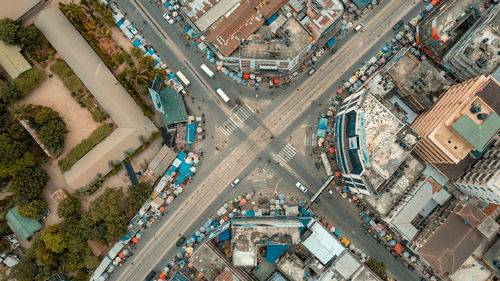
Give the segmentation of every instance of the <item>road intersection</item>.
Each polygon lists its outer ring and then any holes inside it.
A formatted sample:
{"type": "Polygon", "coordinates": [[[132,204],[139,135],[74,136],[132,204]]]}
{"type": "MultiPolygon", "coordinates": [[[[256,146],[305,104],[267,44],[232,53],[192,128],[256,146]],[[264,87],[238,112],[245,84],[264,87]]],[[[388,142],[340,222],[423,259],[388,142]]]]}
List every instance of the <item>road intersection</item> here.
{"type": "MultiPolygon", "coordinates": [[[[363,32],[350,34],[336,53],[320,62],[314,75],[304,77],[283,92],[273,96],[273,101],[265,107],[263,116],[256,115],[248,105],[244,104],[232,110],[217,98],[213,89],[220,87],[226,89],[232,100],[239,95],[253,96],[256,92],[250,88],[240,88],[221,75],[216,75],[216,79],[209,79],[197,68],[205,61],[191,48],[180,48],[176,38],[182,37],[182,31],[176,26],[155,23],[155,19],[161,20],[161,11],[155,6],[148,7],[145,3],[137,4],[136,0],[118,1],[120,8],[126,10],[149,41],[162,43],[154,46],[158,52],[171,66],[187,64],[183,72],[192,80],[191,93],[198,97],[207,99],[206,105],[209,109],[207,124],[214,124],[212,133],[222,133],[228,137],[228,144],[215,158],[204,160],[193,182],[187,187],[191,191],[184,194],[169,207],[169,214],[145,236],[143,243],[150,238],[154,239],[138,248],[132,259],[133,264],[129,263],[114,274],[111,280],[141,280],[153,269],[158,270],[162,268],[176,250],[174,245],[179,234],[189,233],[204,220],[224,198],[233,196],[237,193],[228,186],[236,178],[246,174],[262,160],[264,162],[274,155],[288,167],[272,163],[265,166],[286,180],[286,184],[294,187],[294,179],[298,179],[311,189],[306,195],[310,197],[321,184],[320,179],[304,166],[311,166],[311,159],[305,156],[292,154],[297,151],[287,140],[293,130],[316,119],[319,111],[318,104],[334,96],[339,83],[376,52],[383,43],[392,37],[391,27],[403,17],[410,17],[421,9],[421,3],[392,0],[383,1],[365,20],[363,32]],[[141,26],[143,17],[148,22],[141,26]],[[291,177],[288,168],[294,171],[291,177]],[[147,25],[153,25],[155,30],[147,25]]],[[[325,203],[323,199],[320,206],[334,218],[334,222],[354,233],[360,233],[360,225],[352,225],[353,210],[339,202],[325,203]],[[336,208],[345,210],[330,214],[334,203],[336,208]],[[346,217],[344,223],[337,221],[343,218],[338,215],[346,217]]],[[[386,261],[388,253],[378,245],[372,246],[373,242],[355,239],[359,245],[369,247],[369,254],[381,256],[388,264],[388,272],[400,280],[415,280],[415,275],[392,259],[386,261]]],[[[260,98],[270,97],[270,91],[259,92],[260,98]]],[[[263,185],[261,180],[258,185],[254,184],[246,192],[263,185]]],[[[241,194],[246,186],[241,186],[237,192],[241,194]]]]}

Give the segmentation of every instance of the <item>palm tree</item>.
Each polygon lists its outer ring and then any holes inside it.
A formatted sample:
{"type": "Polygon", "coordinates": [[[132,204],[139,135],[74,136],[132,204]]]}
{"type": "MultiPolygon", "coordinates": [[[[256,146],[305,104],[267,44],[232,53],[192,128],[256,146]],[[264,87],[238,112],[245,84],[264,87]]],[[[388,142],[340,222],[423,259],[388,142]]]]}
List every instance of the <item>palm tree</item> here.
{"type": "Polygon", "coordinates": [[[86,15],[82,7],[72,1],[68,4],[59,3],[59,6],[62,11],[68,19],[72,22],[82,22],[86,19],[86,15]]]}
{"type": "Polygon", "coordinates": [[[148,72],[146,69],[134,67],[127,67],[124,72],[125,72],[125,76],[128,81],[132,83],[135,87],[138,87],[139,85],[146,84],[150,81],[150,77],[148,72]]]}

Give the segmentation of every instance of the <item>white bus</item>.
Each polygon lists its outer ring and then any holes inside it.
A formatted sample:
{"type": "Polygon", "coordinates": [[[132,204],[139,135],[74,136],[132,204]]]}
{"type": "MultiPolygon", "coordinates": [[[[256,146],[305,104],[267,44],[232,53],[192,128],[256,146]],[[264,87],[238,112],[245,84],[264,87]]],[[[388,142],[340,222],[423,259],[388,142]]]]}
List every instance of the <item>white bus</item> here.
{"type": "Polygon", "coordinates": [[[217,88],[216,91],[218,95],[222,98],[225,103],[227,103],[229,100],[229,98],[224,92],[221,88],[217,88]]]}
{"type": "Polygon", "coordinates": [[[214,72],[211,71],[210,68],[209,68],[204,64],[203,64],[200,66],[203,71],[211,78],[214,78],[215,76],[214,72]]]}
{"type": "Polygon", "coordinates": [[[191,83],[190,82],[184,75],[181,71],[178,71],[176,74],[176,75],[186,87],[190,86],[191,83]]]}

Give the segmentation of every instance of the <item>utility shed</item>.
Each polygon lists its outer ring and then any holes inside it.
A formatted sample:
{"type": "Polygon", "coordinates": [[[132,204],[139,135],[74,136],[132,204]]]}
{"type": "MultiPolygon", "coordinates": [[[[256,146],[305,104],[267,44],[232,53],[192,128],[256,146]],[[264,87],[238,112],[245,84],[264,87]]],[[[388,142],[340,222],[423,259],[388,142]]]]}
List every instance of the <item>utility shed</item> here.
{"type": "Polygon", "coordinates": [[[31,69],[31,65],[27,61],[20,52],[21,48],[15,45],[9,45],[4,42],[0,40],[0,64],[10,78],[13,79],[17,78],[21,73],[27,70],[31,69]]]}

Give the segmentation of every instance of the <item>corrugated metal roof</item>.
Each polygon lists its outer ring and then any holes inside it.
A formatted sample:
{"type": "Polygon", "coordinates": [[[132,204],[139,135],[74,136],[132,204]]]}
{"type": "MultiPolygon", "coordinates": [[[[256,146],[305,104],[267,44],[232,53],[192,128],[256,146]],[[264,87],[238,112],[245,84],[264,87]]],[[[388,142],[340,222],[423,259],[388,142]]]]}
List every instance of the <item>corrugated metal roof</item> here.
{"type": "Polygon", "coordinates": [[[34,219],[21,217],[18,212],[18,208],[16,207],[8,212],[6,216],[5,216],[8,224],[12,229],[17,237],[21,238],[21,239],[25,240],[39,230],[42,226],[38,220],[34,219]]]}
{"type": "Polygon", "coordinates": [[[15,45],[8,45],[4,43],[4,42],[0,40],[0,64],[11,78],[14,79],[20,75],[24,71],[31,69],[31,65],[27,61],[20,52],[22,49],[15,45]]]}
{"type": "Polygon", "coordinates": [[[303,242],[303,246],[307,248],[321,263],[326,264],[335,257],[340,255],[345,249],[343,245],[338,241],[324,228],[317,222],[313,222],[315,223],[309,228],[312,230],[312,234],[303,242]]]}

